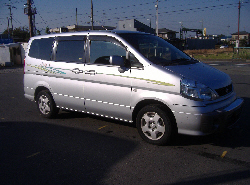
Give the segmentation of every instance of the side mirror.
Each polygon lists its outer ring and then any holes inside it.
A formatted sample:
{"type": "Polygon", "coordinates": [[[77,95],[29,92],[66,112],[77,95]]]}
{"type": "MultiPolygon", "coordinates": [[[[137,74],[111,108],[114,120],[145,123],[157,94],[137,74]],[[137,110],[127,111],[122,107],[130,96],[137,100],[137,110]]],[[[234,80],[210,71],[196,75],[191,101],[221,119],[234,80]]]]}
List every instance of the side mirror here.
{"type": "Polygon", "coordinates": [[[118,56],[114,55],[115,56],[110,56],[110,64],[112,65],[121,66],[119,67],[124,67],[125,66],[124,59],[122,56],[118,56]]]}
{"type": "Polygon", "coordinates": [[[121,56],[110,56],[110,64],[113,65],[119,66],[118,71],[121,73],[123,73],[128,70],[128,64],[126,63],[129,63],[127,59],[125,59],[121,56]]]}

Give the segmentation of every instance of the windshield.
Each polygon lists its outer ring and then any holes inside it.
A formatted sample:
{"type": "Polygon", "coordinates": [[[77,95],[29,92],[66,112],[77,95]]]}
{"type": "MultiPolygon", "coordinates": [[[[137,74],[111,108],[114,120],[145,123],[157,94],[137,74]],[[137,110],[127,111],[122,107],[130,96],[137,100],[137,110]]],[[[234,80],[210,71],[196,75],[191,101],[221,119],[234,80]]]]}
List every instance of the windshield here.
{"type": "Polygon", "coordinates": [[[194,63],[198,62],[187,55],[175,47],[159,37],[152,35],[148,34],[134,33],[120,33],[122,34],[118,34],[128,42],[143,55],[148,59],[155,64],[164,66],[171,65],[182,65],[194,63]]]}

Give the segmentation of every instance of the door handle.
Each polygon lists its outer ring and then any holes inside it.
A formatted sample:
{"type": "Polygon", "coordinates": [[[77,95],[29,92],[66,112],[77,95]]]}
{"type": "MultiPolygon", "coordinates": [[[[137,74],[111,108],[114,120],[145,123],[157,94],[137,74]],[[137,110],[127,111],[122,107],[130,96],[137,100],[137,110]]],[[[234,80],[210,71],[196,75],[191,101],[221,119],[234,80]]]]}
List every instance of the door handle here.
{"type": "Polygon", "coordinates": [[[96,74],[95,70],[89,70],[84,72],[86,73],[84,74],[95,75],[96,74]]]}

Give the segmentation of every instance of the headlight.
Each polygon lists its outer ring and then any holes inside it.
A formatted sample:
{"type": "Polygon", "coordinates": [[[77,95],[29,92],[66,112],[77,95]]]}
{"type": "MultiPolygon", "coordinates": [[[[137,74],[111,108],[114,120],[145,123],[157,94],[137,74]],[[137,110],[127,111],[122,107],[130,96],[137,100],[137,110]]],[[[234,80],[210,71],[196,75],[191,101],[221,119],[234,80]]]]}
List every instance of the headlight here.
{"type": "Polygon", "coordinates": [[[180,81],[180,94],[181,94],[186,97],[193,99],[202,100],[212,100],[217,98],[218,96],[217,94],[213,92],[210,88],[205,85],[193,80],[188,79],[184,78],[180,81]]]}

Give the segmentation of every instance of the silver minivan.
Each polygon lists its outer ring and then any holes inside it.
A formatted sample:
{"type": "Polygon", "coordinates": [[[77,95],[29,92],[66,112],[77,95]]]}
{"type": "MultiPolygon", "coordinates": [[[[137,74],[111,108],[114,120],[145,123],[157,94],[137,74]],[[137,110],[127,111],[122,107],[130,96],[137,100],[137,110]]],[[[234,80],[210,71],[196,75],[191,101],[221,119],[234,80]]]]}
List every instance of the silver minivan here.
{"type": "Polygon", "coordinates": [[[39,36],[31,38],[27,48],[24,72],[24,87],[25,97],[36,102],[39,112],[43,117],[52,118],[58,113],[59,109],[81,112],[127,122],[134,122],[141,137],[146,141],[153,144],[162,145],[168,143],[176,133],[192,135],[207,135],[234,124],[239,118],[244,99],[236,97],[230,77],[226,74],[216,69],[190,57],[159,37],[149,34],[139,32],[119,31],[87,31],[39,36]]]}

